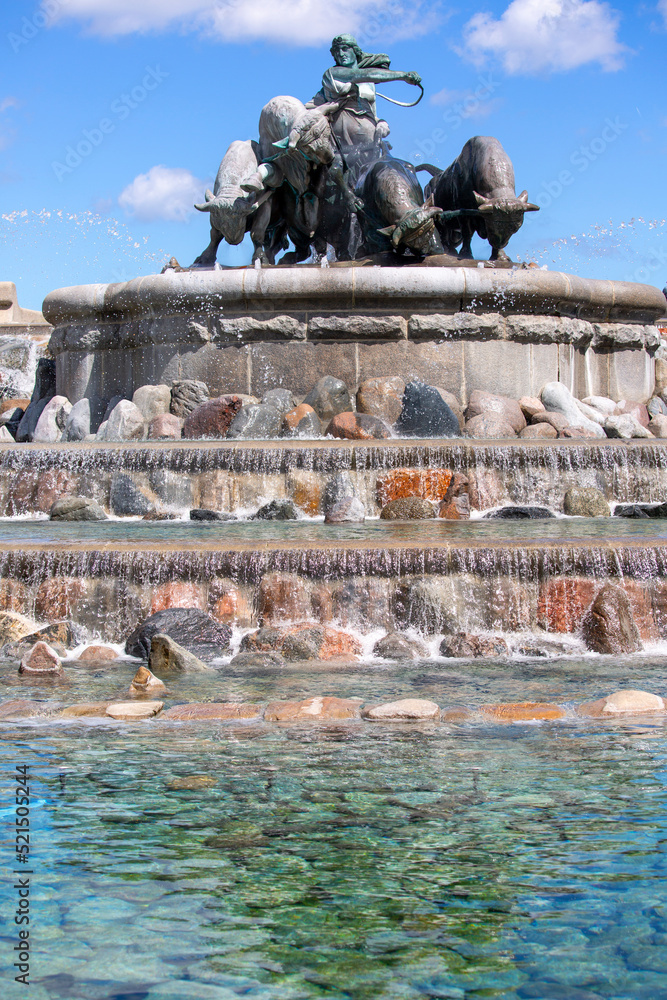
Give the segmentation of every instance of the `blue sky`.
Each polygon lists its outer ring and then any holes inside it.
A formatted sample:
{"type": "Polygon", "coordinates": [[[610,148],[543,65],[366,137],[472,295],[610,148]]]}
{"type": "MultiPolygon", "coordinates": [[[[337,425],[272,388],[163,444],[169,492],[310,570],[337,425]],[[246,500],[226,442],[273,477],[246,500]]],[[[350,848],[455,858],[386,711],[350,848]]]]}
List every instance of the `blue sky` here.
{"type": "MultiPolygon", "coordinates": [[[[509,247],[514,257],[591,276],[644,281],[663,287],[667,278],[667,169],[667,0],[604,3],[593,0],[492,0],[456,5],[428,0],[137,0],[18,0],[3,4],[0,85],[0,280],[15,280],[22,305],[38,309],[46,292],[63,285],[124,280],[158,270],[171,255],[189,264],[208,242],[208,219],[190,207],[212,180],[229,141],[256,136],[260,109],[273,95],[285,93],[307,100],[319,89],[322,73],[331,63],[330,38],[341,31],[354,31],[367,51],[388,51],[394,68],[418,70],[427,93],[419,107],[407,110],[379,101],[396,155],[447,166],[472,134],[497,135],[514,161],[518,192],[524,188],[543,210],[530,214],[509,247]]],[[[246,264],[251,254],[247,246],[221,248],[218,259],[225,264],[246,264]]],[[[415,91],[396,82],[383,88],[398,100],[411,100],[415,91]]],[[[488,245],[476,244],[476,253],[488,257],[488,245]]]]}

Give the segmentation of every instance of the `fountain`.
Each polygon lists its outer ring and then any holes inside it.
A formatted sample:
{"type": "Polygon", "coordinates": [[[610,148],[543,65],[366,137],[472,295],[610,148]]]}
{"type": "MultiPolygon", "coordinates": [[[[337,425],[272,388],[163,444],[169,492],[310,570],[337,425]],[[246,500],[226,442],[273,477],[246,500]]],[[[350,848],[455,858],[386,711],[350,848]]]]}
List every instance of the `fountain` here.
{"type": "Polygon", "coordinates": [[[80,901],[64,906],[64,885],[53,875],[75,976],[58,964],[45,980],[45,996],[103,995],[112,962],[118,996],[171,997],[249,994],[265,997],[561,997],[583,984],[570,969],[584,967],[593,940],[606,956],[585,981],[586,996],[658,996],[661,971],[645,955],[664,932],[664,916],[634,858],[660,814],[658,755],[667,709],[663,647],[667,637],[667,352],[664,294],[649,284],[596,280],[511,262],[505,248],[532,207],[497,139],[476,137],[422,188],[413,165],[394,157],[375,107],[375,86],[399,79],[421,88],[418,74],[390,71],[388,56],[364,54],[347,35],[333,45],[335,63],[312,102],[276,97],[262,112],[258,141],[233,142],[200,209],[211,217],[211,242],[189,269],[172,260],[162,273],[120,282],[55,289],[44,300],[43,319],[20,310],[8,285],[9,319],[27,335],[52,332],[30,396],[0,411],[0,624],[4,661],[0,723],[18,728],[31,752],[44,740],[41,785],[67,805],[69,834],[39,829],[42,870],[66,866],[80,901]],[[626,894],[600,874],[585,884],[586,906],[570,887],[582,858],[620,872],[626,894]],[[254,246],[250,267],[221,268],[215,262],[219,242],[239,243],[249,231],[254,246]],[[98,959],[79,928],[92,919],[110,946],[98,959]],[[154,952],[150,968],[134,960],[136,925],[154,952]],[[490,242],[491,260],[472,260],[472,232],[490,242]],[[568,963],[548,952],[545,924],[567,950],[568,963]],[[96,857],[88,871],[71,847],[76,838],[96,857]],[[599,841],[612,814],[616,847],[599,841]]]}

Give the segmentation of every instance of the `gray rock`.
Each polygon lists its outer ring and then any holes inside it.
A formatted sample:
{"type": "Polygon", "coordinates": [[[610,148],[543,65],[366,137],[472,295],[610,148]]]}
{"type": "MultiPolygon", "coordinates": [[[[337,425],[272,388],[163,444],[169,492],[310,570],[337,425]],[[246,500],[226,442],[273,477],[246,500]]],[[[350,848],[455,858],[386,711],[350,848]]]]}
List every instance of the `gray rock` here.
{"type": "Polygon", "coordinates": [[[650,417],[653,418],[659,416],[667,416],[667,405],[660,396],[653,396],[649,401],[647,405],[647,409],[650,417]]]}
{"type": "Polygon", "coordinates": [[[99,521],[107,519],[107,514],[96,502],[82,497],[69,496],[57,499],[50,509],[50,519],[54,521],[99,521]]]}
{"type": "Polygon", "coordinates": [[[575,403],[581,414],[596,423],[603,425],[607,416],[609,415],[606,411],[599,409],[575,398],[575,403]]]}
{"type": "Polygon", "coordinates": [[[517,436],[513,426],[500,415],[493,413],[484,413],[472,417],[466,423],[464,429],[464,436],[475,439],[500,439],[513,438],[517,436]]]}
{"type": "Polygon", "coordinates": [[[393,606],[394,617],[399,627],[407,628],[414,627],[427,634],[450,633],[455,632],[458,627],[453,607],[452,589],[448,582],[425,578],[399,584],[394,597],[393,606]]]}
{"type": "Polygon", "coordinates": [[[322,423],[316,412],[312,411],[304,415],[295,427],[288,432],[288,437],[307,440],[311,440],[322,436],[322,423]]]}
{"type": "Polygon", "coordinates": [[[666,503],[636,504],[617,504],[614,509],[613,516],[620,517],[637,519],[654,518],[667,518],[667,501],[666,503]]]}
{"type": "Polygon", "coordinates": [[[667,438],[667,415],[658,414],[658,415],[652,417],[649,423],[649,429],[654,437],[659,438],[667,438]]]}
{"type": "Polygon", "coordinates": [[[406,637],[398,633],[389,633],[374,644],[373,653],[377,656],[391,660],[414,660],[419,659],[427,655],[426,647],[421,643],[406,637]]]}
{"type": "Polygon", "coordinates": [[[149,471],[149,482],[151,488],[163,503],[182,509],[191,507],[193,496],[193,486],[191,477],[163,468],[156,468],[149,471]]]}
{"type": "Polygon", "coordinates": [[[642,425],[633,414],[627,413],[614,415],[607,418],[604,423],[604,431],[609,438],[618,438],[626,440],[637,438],[653,438],[654,436],[650,430],[642,425]]]}
{"type": "Polygon", "coordinates": [[[261,401],[262,404],[271,406],[278,410],[282,417],[296,407],[296,401],[291,391],[287,389],[279,388],[270,390],[263,395],[261,401]]]}
{"type": "Polygon", "coordinates": [[[0,443],[16,443],[14,438],[8,429],[6,425],[0,425],[0,443]]]}
{"type": "Polygon", "coordinates": [[[298,511],[296,505],[290,500],[274,500],[261,507],[251,518],[251,520],[298,520],[298,511]]]}
{"type": "Polygon", "coordinates": [[[140,410],[130,401],[124,399],[118,402],[107,419],[98,431],[97,440],[112,441],[140,440],[145,437],[146,429],[144,418],[140,410]]]}
{"type": "Polygon", "coordinates": [[[26,409],[18,425],[16,439],[20,443],[31,441],[36,427],[40,417],[43,411],[49,403],[49,398],[44,398],[37,401],[31,402],[26,409]]]}
{"type": "Polygon", "coordinates": [[[195,409],[210,398],[210,394],[208,388],[204,382],[191,379],[174,381],[171,391],[170,413],[178,417],[185,418],[195,409]]]}
{"type": "Polygon", "coordinates": [[[175,673],[187,673],[208,671],[212,669],[195,655],[174,641],[170,636],[160,633],[155,633],[151,638],[151,645],[148,660],[148,669],[157,676],[164,676],[175,673]]]}
{"type": "Polygon", "coordinates": [[[301,629],[298,633],[287,636],[284,640],[282,646],[283,655],[288,662],[307,660],[315,660],[319,658],[323,640],[322,628],[314,627],[309,629],[301,629]]]}
{"type": "Polygon", "coordinates": [[[344,523],[360,523],[365,521],[365,510],[361,501],[355,497],[345,497],[329,509],[325,517],[325,523],[329,524],[344,523]]]}
{"type": "Polygon", "coordinates": [[[234,514],[200,508],[190,510],[189,518],[193,521],[207,522],[214,521],[220,521],[224,522],[237,520],[234,514]]]}
{"type": "Polygon", "coordinates": [[[119,403],[126,398],[120,395],[115,395],[107,402],[104,409],[104,413],[102,418],[102,422],[106,422],[115,408],[119,403]]]}
{"type": "Polygon", "coordinates": [[[574,398],[565,385],[559,382],[552,382],[545,385],[541,393],[541,400],[547,411],[559,413],[565,417],[569,426],[580,426],[592,432],[598,437],[604,437],[604,431],[598,423],[586,417],[578,407],[574,398]]]}
{"type": "Polygon", "coordinates": [[[588,649],[599,653],[618,655],[639,651],[642,647],[639,631],[633,617],[632,610],[628,596],[622,588],[608,583],[598,593],[583,619],[581,629],[582,637],[588,649]]]}
{"type": "Polygon", "coordinates": [[[328,423],[335,415],[352,409],[350,394],[344,382],[332,376],[328,375],[320,379],[305,398],[303,402],[313,407],[322,422],[328,423]]]}
{"type": "Polygon", "coordinates": [[[155,505],[143,494],[130,477],[124,473],[117,472],[112,475],[110,493],[110,506],[113,513],[119,516],[130,516],[143,515],[155,511],[155,505]]]}
{"type": "Polygon", "coordinates": [[[51,358],[40,358],[37,363],[35,379],[35,384],[31,398],[31,402],[37,402],[43,399],[49,399],[56,394],[56,366],[55,359],[51,358]]]}
{"type": "Polygon", "coordinates": [[[286,665],[286,661],[282,654],[276,651],[269,651],[265,652],[257,651],[241,651],[230,662],[230,667],[248,668],[271,669],[279,668],[286,665]]]}
{"type": "Polygon", "coordinates": [[[617,402],[608,397],[592,395],[584,398],[581,402],[586,405],[591,407],[598,411],[598,413],[608,416],[614,414],[617,409],[617,402]]]}
{"type": "Polygon", "coordinates": [[[138,388],[133,394],[132,401],[141,412],[147,425],[156,416],[169,413],[171,402],[171,387],[161,384],[159,385],[145,385],[138,388]]]}
{"type": "Polygon", "coordinates": [[[509,520],[532,519],[547,519],[554,518],[555,514],[547,508],[542,506],[520,505],[514,505],[504,507],[490,511],[481,516],[486,519],[505,519],[509,520]]]}
{"type": "Polygon", "coordinates": [[[400,435],[420,438],[437,437],[459,437],[460,431],[458,418],[442,398],[437,389],[418,382],[412,382],[407,385],[403,397],[401,413],[395,425],[395,432],[400,435]]]}
{"type": "Polygon", "coordinates": [[[611,516],[611,510],[609,504],[601,491],[593,487],[572,487],[565,493],[563,505],[564,513],[568,515],[589,517],[604,516],[611,516]]]}
{"type": "Polygon", "coordinates": [[[91,432],[91,413],[90,402],[87,398],[83,398],[75,403],[70,411],[66,421],[63,436],[63,441],[84,441],[91,432]]]}
{"type": "Polygon", "coordinates": [[[218,655],[228,649],[231,635],[231,628],[216,621],[198,608],[170,608],[155,613],[134,630],[125,642],[125,650],[128,655],[148,659],[153,636],[157,634],[167,635],[189,651],[201,655],[218,655]]]}
{"type": "Polygon", "coordinates": [[[350,473],[346,471],[342,471],[335,474],[328,480],[325,486],[322,497],[322,509],[326,517],[333,508],[344,499],[354,497],[354,490],[350,473]]]}
{"type": "Polygon", "coordinates": [[[401,520],[428,519],[437,517],[435,506],[428,500],[414,496],[398,498],[388,502],[381,510],[380,518],[384,520],[401,520]]]}
{"type": "Polygon", "coordinates": [[[55,395],[50,399],[40,415],[32,435],[32,441],[42,443],[55,443],[62,439],[67,419],[72,408],[70,401],[64,396],[55,395]]]}
{"type": "Polygon", "coordinates": [[[506,641],[502,636],[487,637],[461,631],[451,636],[446,636],[442,641],[439,648],[440,655],[445,657],[460,658],[483,658],[507,655],[510,651],[506,641]]]}
{"type": "Polygon", "coordinates": [[[280,436],[282,425],[283,413],[273,405],[260,403],[244,406],[233,418],[226,435],[228,439],[260,440],[273,439],[280,436]]]}

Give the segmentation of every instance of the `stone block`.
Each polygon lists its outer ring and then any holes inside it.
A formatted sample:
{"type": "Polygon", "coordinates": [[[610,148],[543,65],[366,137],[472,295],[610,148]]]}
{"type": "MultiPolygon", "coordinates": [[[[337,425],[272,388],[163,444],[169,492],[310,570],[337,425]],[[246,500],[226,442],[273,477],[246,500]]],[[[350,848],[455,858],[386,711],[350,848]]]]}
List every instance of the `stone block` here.
{"type": "Polygon", "coordinates": [[[231,317],[215,317],[212,322],[213,338],[216,343],[234,343],[238,344],[256,341],[279,340],[304,340],[306,336],[306,324],[302,314],[298,317],[284,314],[270,314],[264,315],[260,314],[231,317]]]}
{"type": "Polygon", "coordinates": [[[532,386],[526,385],[527,375],[531,369],[531,345],[526,343],[517,343],[509,341],[501,341],[490,343],[468,341],[464,342],[464,373],[467,392],[479,389],[498,395],[508,396],[514,399],[520,398],[532,386]]]}
{"type": "Polygon", "coordinates": [[[406,338],[407,332],[407,322],[404,317],[396,315],[391,316],[354,314],[350,315],[340,315],[335,314],[327,316],[313,316],[308,319],[308,339],[313,340],[325,339],[342,340],[393,340],[406,338]]]}
{"type": "MultiPolygon", "coordinates": [[[[221,345],[208,345],[202,348],[191,350],[183,349],[180,355],[177,378],[203,381],[208,387],[211,397],[219,395],[252,392],[249,380],[249,346],[221,345]]],[[[274,388],[273,384],[267,388],[274,388]]]]}
{"type": "Polygon", "coordinates": [[[502,339],[505,334],[505,318],[498,313],[455,312],[451,314],[434,313],[430,314],[415,314],[411,316],[408,325],[408,336],[415,340],[479,339],[484,340],[502,339]]]}
{"type": "Polygon", "coordinates": [[[464,344],[460,342],[441,342],[437,343],[426,341],[417,343],[409,341],[403,343],[369,344],[358,344],[359,372],[359,382],[375,377],[399,376],[404,382],[418,381],[447,390],[460,399],[463,385],[463,358],[464,344]]]}
{"type": "Polygon", "coordinates": [[[292,390],[298,397],[306,396],[323,375],[331,375],[351,387],[357,384],[357,366],[356,355],[357,345],[349,343],[308,343],[284,344],[275,343],[253,344],[249,346],[251,365],[251,383],[249,391],[261,397],[268,389],[285,388],[292,390]]]}

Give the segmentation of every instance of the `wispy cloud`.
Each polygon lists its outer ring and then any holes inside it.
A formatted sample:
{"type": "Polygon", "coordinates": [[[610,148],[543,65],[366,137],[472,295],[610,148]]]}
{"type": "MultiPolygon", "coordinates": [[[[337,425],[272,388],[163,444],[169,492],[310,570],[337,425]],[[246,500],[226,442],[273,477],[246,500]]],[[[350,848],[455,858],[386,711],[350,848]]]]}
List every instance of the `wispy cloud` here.
{"type": "Polygon", "coordinates": [[[194,212],[194,202],[203,200],[203,191],[210,182],[196,178],[190,171],[184,168],[172,168],[161,165],[155,165],[146,173],[138,175],[121,193],[118,199],[119,205],[130,215],[142,222],[163,221],[185,222],[194,212]]]}
{"type": "MultiPolygon", "coordinates": [[[[490,56],[498,57],[509,74],[533,74],[568,71],[589,63],[598,63],[605,72],[621,69],[628,50],[618,39],[620,16],[609,4],[595,0],[513,0],[498,20],[489,13],[482,12],[473,16],[464,29],[464,45],[462,53],[479,65],[490,56]]],[[[667,6],[667,0],[660,0],[661,4],[667,6]]]]}
{"type": "Polygon", "coordinates": [[[4,113],[6,111],[10,109],[16,109],[20,107],[20,102],[17,97],[12,96],[8,96],[0,101],[0,113],[4,113]]]}

